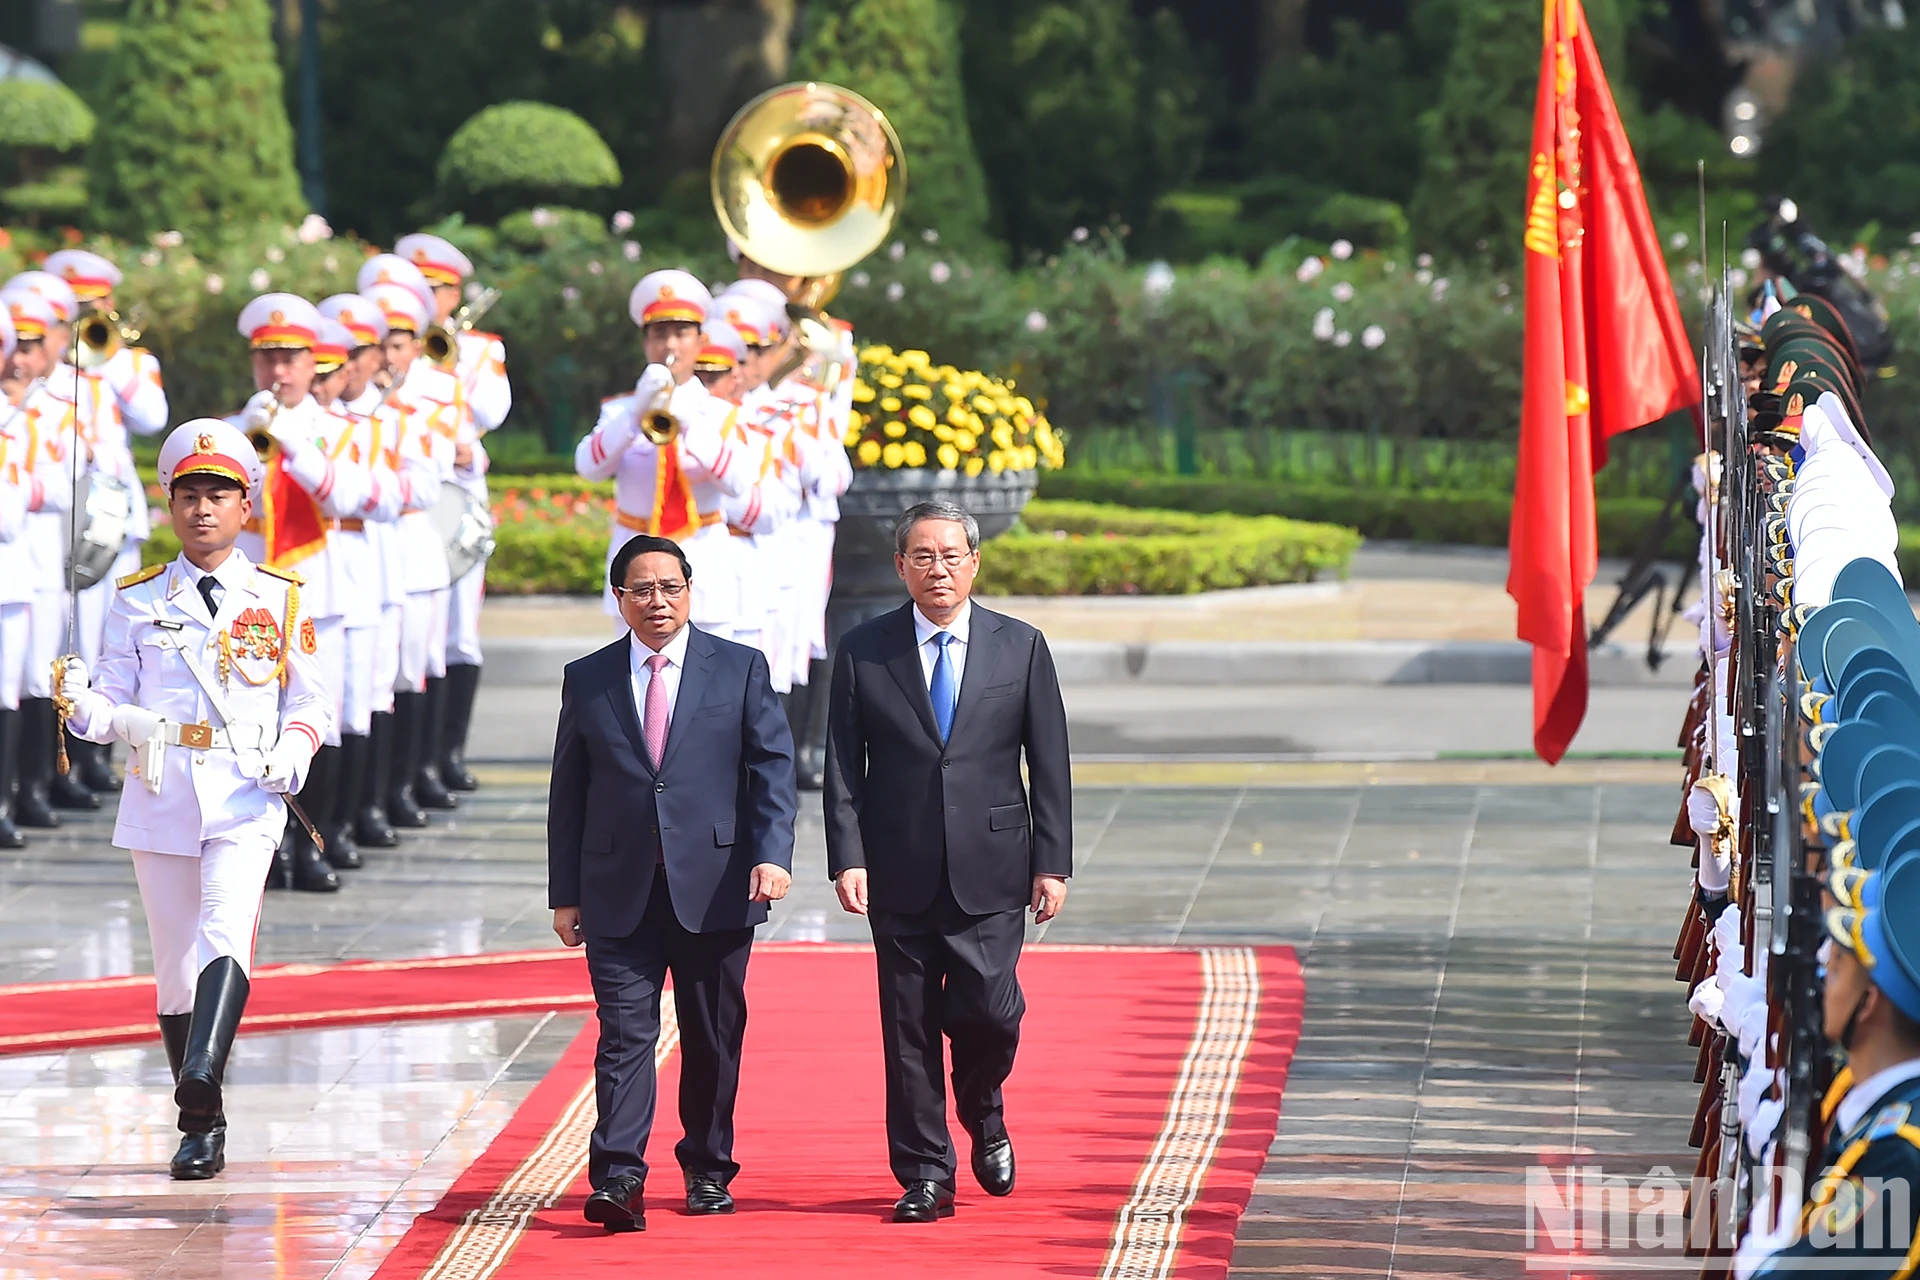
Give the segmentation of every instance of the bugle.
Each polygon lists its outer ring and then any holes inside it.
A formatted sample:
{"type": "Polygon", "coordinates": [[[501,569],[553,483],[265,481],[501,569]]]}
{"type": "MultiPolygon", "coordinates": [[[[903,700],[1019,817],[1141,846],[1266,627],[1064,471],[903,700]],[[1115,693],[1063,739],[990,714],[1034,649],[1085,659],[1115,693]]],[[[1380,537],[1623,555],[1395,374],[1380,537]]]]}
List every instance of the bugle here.
{"type": "MultiPolygon", "coordinates": [[[[666,388],[656,394],[650,403],[640,412],[639,423],[641,433],[656,447],[665,447],[677,439],[679,422],[667,409],[676,384],[670,381],[666,388]]],[[[662,362],[670,374],[676,359],[670,352],[662,362]]]]}

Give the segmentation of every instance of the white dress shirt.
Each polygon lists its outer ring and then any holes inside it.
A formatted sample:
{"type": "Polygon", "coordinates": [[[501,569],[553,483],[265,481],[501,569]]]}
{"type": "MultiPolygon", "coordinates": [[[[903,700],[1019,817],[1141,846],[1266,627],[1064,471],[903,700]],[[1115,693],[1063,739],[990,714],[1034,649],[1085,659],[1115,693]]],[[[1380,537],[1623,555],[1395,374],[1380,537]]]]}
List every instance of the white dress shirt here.
{"type": "Polygon", "coordinates": [[[970,599],[962,604],[960,611],[950,624],[943,628],[928,620],[916,603],[911,610],[924,680],[930,690],[940,647],[934,640],[934,636],[943,630],[954,636],[947,647],[956,693],[960,687],[965,665],[970,631],[971,603],[970,599]]]}
{"type": "MultiPolygon", "coordinates": [[[[676,702],[689,640],[690,626],[683,626],[659,652],[669,660],[659,674],[665,686],[669,724],[676,702]]],[[[644,731],[646,695],[653,673],[645,663],[657,652],[645,645],[637,635],[630,632],[630,680],[635,711],[644,731]]]]}

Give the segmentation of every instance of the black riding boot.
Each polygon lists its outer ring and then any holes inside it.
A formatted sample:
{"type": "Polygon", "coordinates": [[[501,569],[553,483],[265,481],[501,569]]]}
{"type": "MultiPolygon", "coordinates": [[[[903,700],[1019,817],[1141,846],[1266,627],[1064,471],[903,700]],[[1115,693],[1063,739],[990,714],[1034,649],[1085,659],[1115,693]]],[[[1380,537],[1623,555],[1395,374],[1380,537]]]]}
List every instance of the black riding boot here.
{"type": "Polygon", "coordinates": [[[414,829],[427,827],[427,818],[416,801],[413,788],[421,757],[424,693],[396,692],[392,729],[392,770],[388,778],[387,817],[394,828],[414,829]]]}
{"type": "MultiPolygon", "coordinates": [[[[315,845],[306,828],[289,810],[290,828],[291,887],[300,892],[336,892],[340,887],[340,881],[323,852],[315,845]]],[[[333,806],[333,792],[338,770],[338,751],[323,746],[315,756],[298,799],[324,837],[324,823],[333,806]]]]}
{"type": "Polygon", "coordinates": [[[421,720],[419,765],[414,778],[414,797],[423,809],[449,811],[457,808],[457,801],[444,784],[439,773],[439,762],[447,702],[447,680],[442,677],[428,677],[420,709],[421,720]]]}
{"type": "Polygon", "coordinates": [[[50,783],[49,798],[55,808],[80,811],[98,810],[103,802],[84,782],[84,765],[87,753],[92,744],[82,742],[62,725],[59,730],[64,740],[69,766],[68,772],[64,774],[54,771],[50,783]]]}
{"type": "Polygon", "coordinates": [[[73,744],[79,740],[69,736],[70,758],[82,784],[95,793],[105,794],[120,791],[122,782],[114,773],[111,762],[112,744],[82,743],[83,752],[79,757],[72,754],[73,744]]]}
{"type": "Polygon", "coordinates": [[[0,709],[0,848],[15,849],[26,847],[26,839],[14,824],[14,797],[18,781],[19,745],[18,741],[20,724],[18,710],[0,709]]]}
{"type": "Polygon", "coordinates": [[[361,801],[355,815],[354,834],[359,845],[371,848],[390,848],[398,845],[398,836],[387,820],[383,802],[392,773],[393,737],[393,713],[374,712],[371,718],[371,731],[368,737],[359,785],[361,801]]]}
{"type": "Polygon", "coordinates": [[[199,1180],[213,1177],[225,1167],[224,1142],[223,1082],[228,1059],[248,995],[249,983],[237,960],[223,955],[209,964],[199,975],[193,1012],[174,1098],[181,1111],[179,1126],[186,1137],[171,1169],[175,1179],[199,1180]]]}
{"type": "Polygon", "coordinates": [[[343,768],[343,753],[340,747],[323,745],[316,753],[310,765],[306,782],[298,798],[320,836],[320,851],[328,865],[337,869],[355,869],[361,864],[349,845],[343,855],[335,841],[340,820],[340,793],[343,768]]]}
{"type": "MultiPolygon", "coordinates": [[[[181,1112],[179,1127],[183,1135],[179,1147],[170,1164],[171,1176],[177,1180],[199,1180],[212,1176],[224,1163],[224,1115],[194,1117],[191,1121],[181,1112]]],[[[172,1077],[177,1086],[189,1043],[192,1014],[159,1014],[158,1019],[172,1077]]]]}
{"type": "Polygon", "coordinates": [[[54,713],[51,699],[24,699],[20,702],[17,770],[18,784],[14,818],[19,827],[53,829],[61,825],[50,798],[50,790],[55,771],[54,713]]]}
{"type": "Polygon", "coordinates": [[[446,679],[446,707],[441,749],[437,756],[440,781],[449,791],[470,792],[477,790],[477,781],[465,765],[465,751],[482,668],[476,664],[453,664],[448,667],[446,679]]]}
{"type": "Polygon", "coordinates": [[[327,841],[328,858],[337,868],[356,869],[363,865],[354,835],[355,821],[361,807],[370,744],[366,735],[343,734],[339,750],[340,760],[334,814],[330,826],[322,831],[327,841]]]}

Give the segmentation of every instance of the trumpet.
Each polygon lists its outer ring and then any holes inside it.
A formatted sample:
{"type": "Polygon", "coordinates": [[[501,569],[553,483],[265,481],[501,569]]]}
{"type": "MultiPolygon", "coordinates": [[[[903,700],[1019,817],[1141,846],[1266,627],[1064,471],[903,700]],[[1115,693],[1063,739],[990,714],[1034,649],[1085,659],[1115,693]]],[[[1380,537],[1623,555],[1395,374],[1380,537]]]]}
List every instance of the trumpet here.
{"type": "MultiPolygon", "coordinates": [[[[656,447],[665,447],[677,439],[679,428],[678,420],[666,410],[676,385],[670,382],[668,386],[656,395],[648,406],[641,411],[639,420],[641,433],[656,447]]],[[[676,358],[669,352],[663,363],[671,373],[676,358]]]]}
{"type": "Polygon", "coordinates": [[[458,336],[472,330],[499,298],[500,291],[492,287],[481,291],[473,301],[464,304],[450,317],[445,325],[431,325],[422,339],[422,352],[432,365],[450,371],[458,362],[458,336]]]}
{"type": "Polygon", "coordinates": [[[272,435],[272,429],[283,407],[278,397],[281,383],[275,382],[271,389],[273,396],[272,405],[264,422],[249,428],[245,436],[263,462],[268,461],[277,445],[272,435]]]}
{"type": "Polygon", "coordinates": [[[73,338],[77,351],[76,364],[83,369],[97,368],[112,360],[123,348],[133,346],[140,338],[140,329],[123,319],[118,312],[101,308],[93,308],[76,317],[73,330],[73,338]]]}

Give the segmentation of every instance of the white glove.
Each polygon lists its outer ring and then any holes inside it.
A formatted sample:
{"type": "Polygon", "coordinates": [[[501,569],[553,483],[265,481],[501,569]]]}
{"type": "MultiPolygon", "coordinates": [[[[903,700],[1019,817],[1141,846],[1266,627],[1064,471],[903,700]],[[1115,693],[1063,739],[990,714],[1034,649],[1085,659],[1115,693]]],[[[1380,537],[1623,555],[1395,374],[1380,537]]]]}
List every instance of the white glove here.
{"type": "Polygon", "coordinates": [[[649,364],[635,384],[636,402],[643,411],[651,406],[656,398],[674,385],[672,370],[661,364],[649,364]]]}
{"type": "Polygon", "coordinates": [[[243,429],[250,431],[267,428],[274,419],[276,414],[277,397],[271,389],[256,392],[254,396],[249,399],[242,412],[243,429]]]}
{"type": "Polygon", "coordinates": [[[66,701],[74,701],[90,687],[89,673],[84,661],[76,656],[67,658],[60,673],[59,686],[55,691],[56,697],[66,701]]]}
{"type": "Polygon", "coordinates": [[[258,785],[265,791],[275,794],[288,794],[298,792],[303,782],[305,771],[312,758],[312,744],[303,734],[283,735],[268,754],[258,785]]]}
{"type": "Polygon", "coordinates": [[[132,747],[137,747],[151,739],[155,731],[163,721],[163,717],[137,705],[123,704],[114,708],[111,714],[111,727],[115,736],[132,747]]]}

